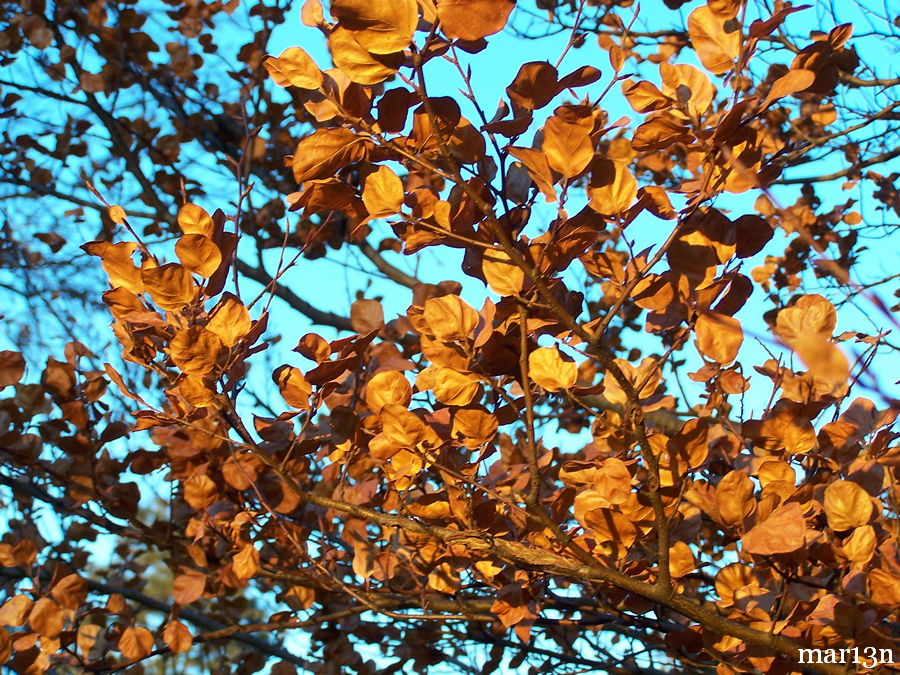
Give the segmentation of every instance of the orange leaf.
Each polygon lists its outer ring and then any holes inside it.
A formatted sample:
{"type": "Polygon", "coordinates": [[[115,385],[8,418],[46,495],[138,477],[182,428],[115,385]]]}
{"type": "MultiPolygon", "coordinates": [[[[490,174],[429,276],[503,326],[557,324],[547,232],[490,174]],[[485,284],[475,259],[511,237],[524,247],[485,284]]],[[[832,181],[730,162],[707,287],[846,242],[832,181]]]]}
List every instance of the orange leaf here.
{"type": "Polygon", "coordinates": [[[774,510],[765,521],[756,525],[742,537],[743,551],[759,555],[769,555],[794,552],[804,546],[806,525],[802,510],[797,502],[791,502],[774,510]]]}
{"type": "Polygon", "coordinates": [[[497,33],[503,29],[515,5],[515,0],[438,0],[438,16],[441,22],[441,27],[446,37],[472,41],[497,33]]]}
{"type": "Polygon", "coordinates": [[[404,197],[404,190],[402,181],[388,166],[380,166],[375,172],[368,175],[365,180],[362,197],[365,206],[372,218],[377,218],[395,215],[400,212],[404,197]]]}
{"type": "Polygon", "coordinates": [[[279,387],[282,396],[287,403],[293,407],[303,409],[309,409],[309,397],[312,392],[312,388],[301,371],[295,367],[287,365],[282,365],[273,372],[273,379],[279,387]]]}
{"type": "Polygon", "coordinates": [[[853,481],[843,480],[837,480],[828,486],[825,491],[824,506],[829,526],[836,531],[842,531],[865,525],[870,521],[873,515],[873,504],[871,498],[861,486],[853,481]]]}
{"type": "Polygon", "coordinates": [[[734,60],[739,56],[741,47],[741,31],[738,23],[713,13],[709,7],[701,6],[692,11],[688,18],[687,24],[691,43],[698,58],[706,69],[715,74],[722,74],[732,69],[734,60]]]}
{"type": "Polygon", "coordinates": [[[697,338],[696,344],[699,351],[706,357],[723,365],[727,365],[735,360],[743,340],[743,333],[740,322],[735,318],[719,313],[708,311],[704,311],[699,314],[694,327],[697,338]]]}
{"type": "Polygon", "coordinates": [[[162,636],[165,643],[173,653],[182,653],[188,651],[193,641],[190,631],[185,624],[177,620],[170,620],[164,628],[162,636]]]}

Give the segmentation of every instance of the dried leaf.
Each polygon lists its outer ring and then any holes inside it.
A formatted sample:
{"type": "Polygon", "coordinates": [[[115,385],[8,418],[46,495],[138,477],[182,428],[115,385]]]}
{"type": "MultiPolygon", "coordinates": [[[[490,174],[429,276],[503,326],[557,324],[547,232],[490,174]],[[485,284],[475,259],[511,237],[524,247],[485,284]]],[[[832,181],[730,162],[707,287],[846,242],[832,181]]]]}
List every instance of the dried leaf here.
{"type": "Polygon", "coordinates": [[[528,357],[529,371],[530,378],[540,386],[549,391],[557,391],[571,388],[577,380],[577,367],[573,359],[561,353],[557,347],[547,348],[541,347],[531,352],[528,357]]]}

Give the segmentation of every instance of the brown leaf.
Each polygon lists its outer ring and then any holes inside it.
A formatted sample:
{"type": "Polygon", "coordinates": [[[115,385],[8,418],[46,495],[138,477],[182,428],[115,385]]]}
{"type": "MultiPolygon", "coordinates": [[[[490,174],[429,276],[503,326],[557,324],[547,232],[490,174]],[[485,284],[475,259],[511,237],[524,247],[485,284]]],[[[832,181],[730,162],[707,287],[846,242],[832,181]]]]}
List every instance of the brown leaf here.
{"type": "Polygon", "coordinates": [[[31,629],[45,638],[52,639],[58,636],[64,627],[65,616],[61,607],[49,597],[45,597],[40,599],[35,603],[28,616],[28,624],[31,629]]]}
{"type": "Polygon", "coordinates": [[[0,351],[0,389],[18,383],[24,375],[26,362],[22,354],[18,352],[9,350],[0,351]]]}
{"type": "Polygon", "coordinates": [[[184,484],[184,498],[190,507],[198,511],[202,511],[218,499],[219,494],[217,485],[209,477],[204,474],[198,474],[189,478],[184,484]]]}
{"type": "Polygon", "coordinates": [[[525,63],[521,66],[514,80],[505,90],[512,101],[520,107],[529,110],[539,109],[548,104],[556,96],[558,72],[555,67],[545,61],[525,63]]]}
{"type": "Polygon", "coordinates": [[[196,571],[189,571],[175,577],[173,584],[173,598],[178,604],[183,605],[189,604],[200,598],[204,591],[206,583],[206,575],[196,571]]]}
{"type": "Polygon", "coordinates": [[[383,307],[380,301],[373,299],[358,299],[351,304],[350,319],[353,330],[363,334],[373,331],[381,330],[385,326],[384,313],[383,307]]]}

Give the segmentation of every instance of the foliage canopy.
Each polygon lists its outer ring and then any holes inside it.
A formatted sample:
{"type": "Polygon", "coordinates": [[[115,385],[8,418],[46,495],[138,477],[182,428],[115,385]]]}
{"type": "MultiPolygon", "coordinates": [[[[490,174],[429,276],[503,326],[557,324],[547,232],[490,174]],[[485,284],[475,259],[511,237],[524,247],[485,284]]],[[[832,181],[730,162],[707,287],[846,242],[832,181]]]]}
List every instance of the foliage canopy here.
{"type": "MultiPolygon", "coordinates": [[[[833,6],[711,0],[642,8],[623,0],[309,0],[292,12],[283,2],[49,2],[1,3],[2,196],[15,207],[0,238],[5,295],[59,321],[45,364],[25,363],[37,351],[21,315],[6,318],[20,349],[0,351],[0,486],[8,523],[0,544],[0,659],[19,672],[141,672],[187,654],[190,667],[293,673],[459,671],[662,673],[800,672],[800,648],[896,647],[900,585],[897,401],[878,377],[897,363],[894,314],[884,298],[895,278],[878,270],[900,213],[896,174],[885,168],[900,153],[898,80],[877,50],[898,45],[896,19],[847,2],[848,21],[833,6]],[[320,258],[356,261],[357,300],[338,307],[322,282],[296,274],[320,258]],[[107,337],[56,346],[101,296],[107,337]],[[494,59],[513,60],[519,72],[495,91],[472,82],[494,59]],[[564,37],[557,61],[526,61],[523,54],[554,34],[564,37]],[[302,43],[268,53],[281,23],[302,43]],[[326,40],[331,62],[313,54],[316,37],[326,40]],[[514,38],[519,49],[491,51],[514,38]],[[627,101],[628,116],[609,114],[627,101]]],[[[821,664],[820,673],[848,672],[840,664],[821,664]]]]}

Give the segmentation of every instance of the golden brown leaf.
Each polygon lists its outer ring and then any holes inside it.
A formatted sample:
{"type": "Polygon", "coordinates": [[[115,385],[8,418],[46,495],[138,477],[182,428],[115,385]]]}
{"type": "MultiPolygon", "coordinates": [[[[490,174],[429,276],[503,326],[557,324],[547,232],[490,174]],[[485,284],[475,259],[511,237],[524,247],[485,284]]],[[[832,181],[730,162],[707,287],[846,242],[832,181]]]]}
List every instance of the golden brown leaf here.
{"type": "Polygon", "coordinates": [[[201,327],[195,326],[189,328],[178,330],[169,345],[168,352],[176,366],[183,372],[189,375],[204,375],[215,368],[222,345],[217,335],[201,327]]]}
{"type": "Polygon", "coordinates": [[[591,129],[590,124],[590,119],[577,123],[568,121],[558,116],[553,116],[548,119],[543,128],[543,136],[542,149],[546,156],[550,167],[567,178],[578,175],[587,167],[594,155],[594,148],[589,133],[591,129]]]}
{"type": "Polygon", "coordinates": [[[309,398],[312,392],[312,387],[298,368],[287,365],[282,365],[273,372],[273,379],[279,387],[281,395],[287,403],[293,407],[301,409],[309,409],[309,398]]]}
{"type": "Polygon", "coordinates": [[[173,619],[167,622],[162,634],[163,639],[165,643],[173,653],[182,653],[188,651],[192,644],[193,638],[187,626],[181,622],[173,619]]]}
{"type": "Polygon", "coordinates": [[[743,340],[743,333],[740,322],[731,316],[709,311],[700,312],[694,327],[697,338],[696,344],[699,351],[706,357],[723,365],[727,365],[735,360],[743,340]]]}
{"type": "Polygon", "coordinates": [[[772,555],[793,552],[803,547],[805,543],[805,532],[806,528],[802,510],[797,502],[791,502],[774,510],[762,523],[758,523],[742,537],[743,551],[759,555],[772,555]]]}
{"type": "Polygon", "coordinates": [[[152,633],[147,629],[141,626],[128,626],[122,633],[119,639],[118,646],[119,650],[126,659],[131,660],[138,660],[147,657],[153,649],[154,641],[152,633]]]}
{"type": "Polygon", "coordinates": [[[418,8],[415,0],[332,0],[330,7],[332,15],[339,20],[341,26],[349,31],[362,47],[374,54],[389,54],[404,50],[412,40],[418,21],[418,8]]]}
{"type": "Polygon", "coordinates": [[[181,237],[175,246],[175,252],[182,264],[191,272],[205,278],[211,277],[219,267],[222,261],[222,255],[218,246],[209,238],[200,234],[186,234],[181,237]]]}
{"type": "Polygon", "coordinates": [[[161,266],[141,270],[141,277],[145,290],[151,294],[156,305],[165,310],[178,310],[195,301],[198,289],[189,271],[181,265],[176,263],[169,263],[161,266]]]}
{"type": "Polygon", "coordinates": [[[201,207],[195,204],[188,203],[180,208],[177,219],[179,226],[184,234],[199,234],[213,239],[215,227],[213,220],[207,211],[201,207]]]}
{"type": "Polygon", "coordinates": [[[227,347],[232,347],[250,332],[251,322],[249,311],[237,297],[230,293],[225,293],[210,313],[210,318],[205,328],[217,335],[223,344],[227,347]]]}
{"type": "Polygon", "coordinates": [[[26,362],[22,354],[18,352],[9,350],[0,351],[0,390],[8,386],[15,384],[20,381],[24,374],[26,362]]]}
{"type": "Polygon", "coordinates": [[[391,371],[378,372],[371,378],[366,386],[365,400],[367,405],[373,412],[378,413],[385,405],[390,404],[398,405],[406,408],[411,401],[412,393],[412,388],[407,378],[399,371],[391,371]]]}
{"type": "Polygon", "coordinates": [[[456,294],[450,294],[430,299],[425,302],[423,316],[431,333],[439,340],[449,342],[465,340],[470,336],[478,322],[478,313],[456,294]]]}

